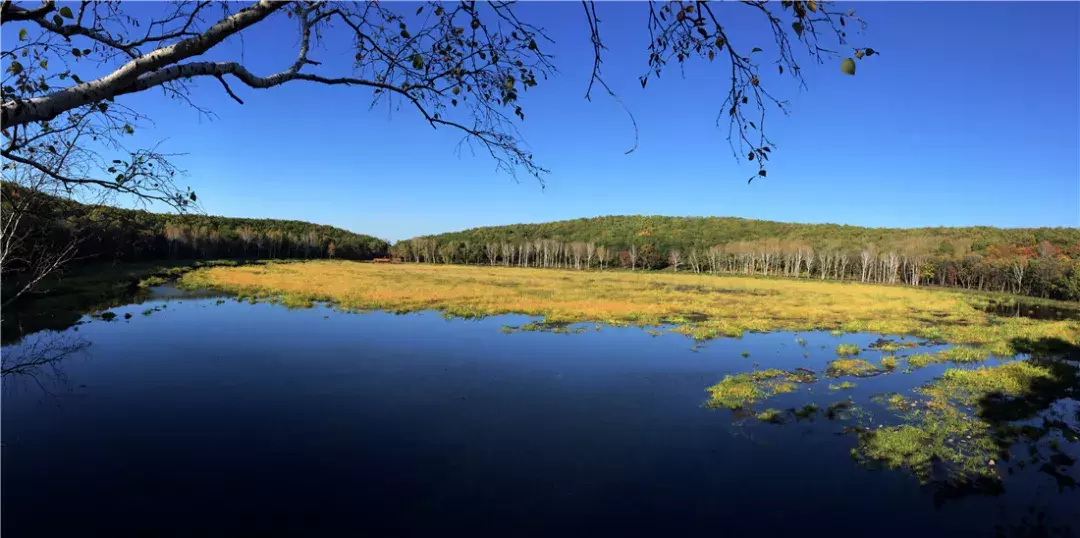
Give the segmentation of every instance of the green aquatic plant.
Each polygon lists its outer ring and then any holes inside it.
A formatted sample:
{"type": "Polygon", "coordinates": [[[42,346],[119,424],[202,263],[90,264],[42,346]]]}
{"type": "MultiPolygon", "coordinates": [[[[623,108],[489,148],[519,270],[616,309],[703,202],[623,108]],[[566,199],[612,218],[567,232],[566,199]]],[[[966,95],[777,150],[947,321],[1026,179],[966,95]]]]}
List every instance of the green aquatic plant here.
{"type": "Polygon", "coordinates": [[[835,351],[837,355],[842,356],[851,356],[856,355],[860,352],[860,348],[858,345],[847,343],[849,344],[841,344],[835,347],[835,351]]]}
{"type": "Polygon", "coordinates": [[[805,348],[807,345],[807,341],[804,339],[800,337],[796,337],[795,342],[801,347],[805,348]]]}
{"type": "Polygon", "coordinates": [[[827,408],[824,415],[830,420],[846,420],[854,416],[858,411],[858,409],[853,402],[848,400],[831,403],[827,408]]]}
{"type": "Polygon", "coordinates": [[[898,359],[894,356],[886,356],[881,359],[880,363],[881,367],[889,371],[894,370],[898,365],[898,359]]]}
{"type": "Polygon", "coordinates": [[[941,361],[947,361],[957,363],[967,363],[982,362],[986,360],[991,356],[988,350],[966,346],[953,346],[936,354],[941,361]]]}
{"type": "Polygon", "coordinates": [[[925,353],[920,354],[916,354],[908,357],[907,360],[908,367],[911,369],[919,369],[931,364],[934,364],[940,362],[936,355],[925,353]]]}
{"type": "Polygon", "coordinates": [[[1027,394],[1038,384],[1051,384],[1057,379],[1054,372],[1048,367],[1036,364],[1029,361],[1015,361],[994,367],[982,367],[975,369],[948,369],[937,382],[921,389],[921,392],[932,398],[955,401],[965,405],[974,405],[990,396],[1018,397],[1027,394]]]}
{"type": "Polygon", "coordinates": [[[810,403],[792,411],[793,415],[800,420],[805,419],[809,419],[816,415],[820,411],[820,407],[816,404],[810,403]]]}
{"type": "Polygon", "coordinates": [[[918,405],[913,401],[899,393],[893,392],[892,393],[878,394],[871,397],[871,400],[895,412],[905,412],[918,405]]]}
{"type": "Polygon", "coordinates": [[[937,482],[954,487],[964,487],[979,483],[997,483],[1001,478],[995,462],[1008,456],[1009,447],[1021,437],[1028,437],[1031,463],[1037,462],[1040,453],[1034,441],[1046,436],[1052,431],[1072,431],[1067,424],[1044,417],[1042,429],[1029,424],[1017,426],[1012,422],[1028,419],[1051,407],[1053,402],[1068,395],[1077,386],[1077,367],[1067,362],[1052,360],[1019,360],[996,366],[972,369],[954,368],[945,371],[941,377],[916,391],[926,399],[916,402],[896,394],[881,398],[906,421],[903,425],[869,429],[859,434],[858,448],[852,454],[862,462],[910,470],[922,483],[937,482]]]}
{"type": "Polygon", "coordinates": [[[883,465],[889,468],[904,468],[909,470],[924,484],[937,481],[955,485],[973,482],[980,479],[997,479],[995,460],[1005,456],[1004,449],[995,440],[988,423],[976,419],[952,406],[939,406],[911,412],[909,424],[879,428],[858,434],[858,447],[851,450],[853,456],[862,463],[883,465]]]}
{"type": "Polygon", "coordinates": [[[829,390],[834,391],[850,389],[855,388],[857,384],[849,381],[845,381],[839,384],[829,384],[828,387],[829,390]]]}
{"type": "Polygon", "coordinates": [[[748,358],[750,355],[751,354],[747,351],[743,351],[739,354],[744,358],[748,358]]]}
{"type": "Polygon", "coordinates": [[[769,408],[762,411],[756,415],[757,419],[763,422],[778,424],[784,422],[784,414],[778,409],[769,408]]]}
{"type": "Polygon", "coordinates": [[[863,377],[875,375],[882,371],[867,361],[860,359],[837,359],[829,363],[825,373],[826,377],[837,377],[848,376],[863,377]]]}
{"type": "Polygon", "coordinates": [[[719,407],[733,409],[738,409],[769,398],[775,395],[797,391],[797,383],[811,383],[817,379],[813,372],[805,371],[787,371],[776,369],[769,369],[745,373],[725,376],[720,383],[707,388],[712,397],[707,404],[711,407],[719,407]]]}

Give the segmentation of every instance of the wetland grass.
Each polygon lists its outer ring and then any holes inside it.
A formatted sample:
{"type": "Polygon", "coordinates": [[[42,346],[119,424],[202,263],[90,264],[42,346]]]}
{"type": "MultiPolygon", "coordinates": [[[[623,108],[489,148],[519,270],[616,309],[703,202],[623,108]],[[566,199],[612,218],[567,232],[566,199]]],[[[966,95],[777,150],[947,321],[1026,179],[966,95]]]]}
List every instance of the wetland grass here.
{"type": "MultiPolygon", "coordinates": [[[[835,334],[862,332],[905,335],[966,346],[964,351],[954,351],[943,360],[958,361],[993,355],[1012,356],[1021,351],[1018,342],[1059,341],[1080,345],[1080,321],[997,317],[983,310],[985,299],[959,291],[803,280],[759,279],[691,274],[566,271],[545,269],[416,264],[377,264],[343,261],[313,261],[301,263],[271,263],[230,267],[206,267],[183,274],[179,283],[187,288],[207,287],[300,306],[326,301],[342,309],[383,310],[400,313],[434,309],[451,316],[471,318],[510,313],[543,317],[546,322],[586,322],[641,326],[675,325],[673,331],[701,340],[725,336],[739,336],[746,332],[827,330],[835,334]]],[[[885,349],[908,347],[904,344],[885,344],[885,349]]],[[[850,350],[849,343],[837,347],[850,350]]]]}

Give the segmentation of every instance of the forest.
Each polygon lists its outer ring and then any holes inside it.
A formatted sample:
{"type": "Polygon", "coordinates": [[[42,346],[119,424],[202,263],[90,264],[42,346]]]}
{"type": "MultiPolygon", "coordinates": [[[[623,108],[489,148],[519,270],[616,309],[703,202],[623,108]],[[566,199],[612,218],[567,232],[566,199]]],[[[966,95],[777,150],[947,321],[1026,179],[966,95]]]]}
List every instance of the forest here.
{"type": "Polygon", "coordinates": [[[193,214],[165,214],[100,205],[89,205],[4,183],[3,190],[5,279],[37,265],[40,257],[68,251],[65,265],[187,259],[230,258],[331,258],[363,260],[387,255],[389,243],[381,239],[329,226],[289,220],[238,218],[193,214]]]}
{"type": "Polygon", "coordinates": [[[1080,300],[1080,228],[1051,228],[1011,229],[990,227],[874,228],[829,224],[803,224],[719,217],[608,216],[554,222],[484,227],[399,241],[390,249],[394,258],[416,262],[500,265],[541,268],[659,270],[794,277],[924,286],[928,285],[1011,293],[1065,300],[1080,300]]]}

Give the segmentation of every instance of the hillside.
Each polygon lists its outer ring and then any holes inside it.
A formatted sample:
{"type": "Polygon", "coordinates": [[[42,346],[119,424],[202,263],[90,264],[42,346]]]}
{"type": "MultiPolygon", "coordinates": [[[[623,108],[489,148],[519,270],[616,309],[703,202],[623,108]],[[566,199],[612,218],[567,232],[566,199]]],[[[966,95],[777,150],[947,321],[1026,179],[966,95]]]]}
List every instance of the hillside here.
{"type": "MultiPolygon", "coordinates": [[[[21,248],[27,251],[44,248],[54,250],[75,243],[78,263],[150,261],[173,259],[230,258],[321,258],[328,257],[363,260],[386,255],[389,244],[381,239],[330,226],[290,220],[238,218],[195,214],[165,214],[100,205],[88,205],[24,189],[14,190],[12,184],[2,185],[4,210],[10,215],[13,200],[25,211],[25,217],[18,222],[18,229],[12,237],[25,235],[21,248]]],[[[28,257],[9,253],[5,258],[12,260],[28,257]]],[[[17,267],[5,267],[5,275],[10,270],[18,271],[17,267]]]]}
{"type": "Polygon", "coordinates": [[[921,285],[927,284],[1019,293],[1052,298],[1080,299],[1080,228],[1007,229],[990,227],[872,228],[831,224],[803,224],[721,217],[610,216],[543,223],[485,227],[411,239],[393,245],[394,255],[415,261],[451,263],[483,263],[541,267],[597,268],[620,267],[794,276],[921,285]]]}

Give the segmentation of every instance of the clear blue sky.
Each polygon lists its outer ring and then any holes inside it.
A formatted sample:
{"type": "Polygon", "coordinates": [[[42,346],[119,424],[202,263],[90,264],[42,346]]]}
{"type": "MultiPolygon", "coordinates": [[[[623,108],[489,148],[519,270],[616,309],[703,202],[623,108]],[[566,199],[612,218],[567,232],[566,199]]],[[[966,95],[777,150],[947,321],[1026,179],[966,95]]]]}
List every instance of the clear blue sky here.
{"type": "MultiPolygon", "coordinates": [[[[155,92],[128,101],[154,118],[155,126],[139,130],[141,140],[167,139],[165,149],[188,154],[178,159],[207,213],[234,216],[293,218],[329,224],[394,240],[476,226],[618,214],[710,215],[804,222],[834,222],[869,226],[908,227],[947,225],[1080,226],[1080,3],[853,3],[870,25],[861,43],[882,51],[881,56],[860,62],[855,78],[840,74],[837,61],[819,67],[805,62],[808,91],[782,80],[771,88],[792,103],[792,116],[774,115],[769,128],[777,147],[768,178],[746,185],[752,165],[735,163],[722,129],[714,122],[725,92],[723,64],[693,63],[683,79],[674,68],[642,90],[636,79],[646,71],[645,5],[602,2],[598,8],[610,49],[604,67],[606,77],[634,114],[640,129],[639,149],[625,156],[634,136],[628,118],[614,101],[598,93],[590,104],[583,99],[591,67],[587,28],[578,2],[522,4],[520,14],[547,28],[558,43],[550,47],[561,74],[524,95],[527,117],[521,128],[539,161],[551,170],[546,189],[526,176],[517,183],[494,171],[494,163],[484,155],[455,154],[457,132],[432,130],[411,110],[368,109],[369,92],[297,83],[271,90],[252,90],[233,83],[245,106],[231,101],[215,82],[201,82],[191,97],[220,116],[212,122],[155,92]]],[[[250,69],[263,74],[282,69],[294,58],[293,24],[281,18],[274,26],[253,28],[226,49],[243,52],[250,69]]],[[[349,56],[320,51],[311,56],[330,65],[346,65],[349,56]]],[[[742,30],[741,43],[768,42],[766,34],[742,30]]],[[[747,7],[727,4],[719,9],[742,21],[747,7]]]]}

